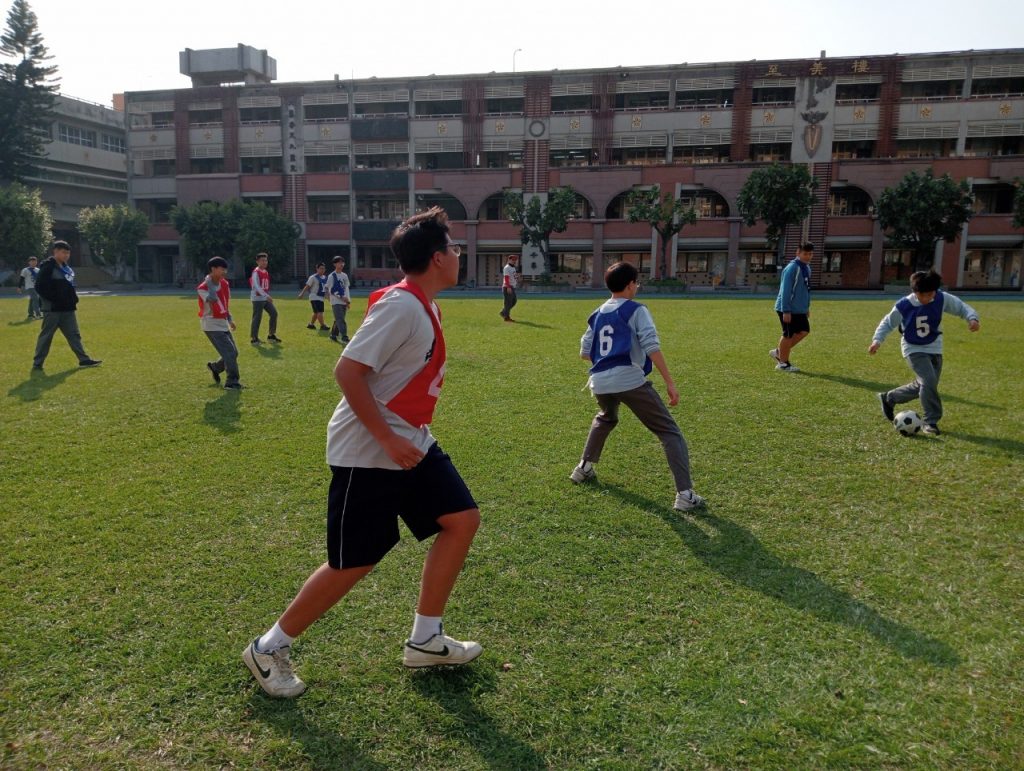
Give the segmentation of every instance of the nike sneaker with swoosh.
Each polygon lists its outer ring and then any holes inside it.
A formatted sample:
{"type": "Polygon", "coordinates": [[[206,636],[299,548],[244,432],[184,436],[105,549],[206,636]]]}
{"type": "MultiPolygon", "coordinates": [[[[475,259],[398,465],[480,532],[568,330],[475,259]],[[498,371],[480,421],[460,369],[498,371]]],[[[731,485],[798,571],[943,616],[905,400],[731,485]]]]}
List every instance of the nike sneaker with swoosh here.
{"type": "Polygon", "coordinates": [[[270,696],[282,698],[291,698],[302,694],[306,688],[305,683],[294,674],[290,660],[290,647],[283,647],[269,653],[260,652],[256,646],[258,638],[247,646],[242,655],[243,660],[263,690],[270,696]]]}
{"type": "Polygon", "coordinates": [[[475,641],[459,641],[445,635],[442,628],[440,633],[436,634],[423,643],[414,643],[410,640],[406,640],[404,644],[403,665],[412,668],[418,668],[447,665],[459,665],[469,663],[482,653],[482,647],[475,641]]]}

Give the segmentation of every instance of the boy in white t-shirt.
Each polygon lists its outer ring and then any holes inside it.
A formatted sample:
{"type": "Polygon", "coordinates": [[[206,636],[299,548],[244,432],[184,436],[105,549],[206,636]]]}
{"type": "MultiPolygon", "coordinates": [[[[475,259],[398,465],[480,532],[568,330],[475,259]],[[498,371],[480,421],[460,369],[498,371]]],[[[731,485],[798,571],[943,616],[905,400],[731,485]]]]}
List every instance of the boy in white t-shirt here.
{"type": "Polygon", "coordinates": [[[332,341],[338,342],[340,335],[340,342],[348,344],[347,325],[345,316],[351,302],[349,277],[344,273],[345,261],[343,257],[337,256],[332,259],[334,270],[327,278],[326,290],[331,307],[334,321],[329,335],[332,341]]]}
{"type": "Polygon", "coordinates": [[[324,304],[326,296],[326,290],[327,280],[325,263],[319,262],[316,266],[316,272],[309,276],[306,283],[297,295],[300,300],[305,293],[309,291],[309,297],[312,310],[312,315],[310,321],[307,325],[307,329],[316,329],[316,323],[319,322],[321,332],[327,329],[324,319],[324,304]]]}
{"type": "Polygon", "coordinates": [[[242,658],[266,694],[288,698],[302,694],[306,686],[293,672],[290,660],[290,643],[350,591],[399,540],[398,516],[420,540],[436,536],[425,561],[413,630],[404,645],[403,665],[414,668],[469,663],[483,652],[478,642],[456,640],[444,634],[441,616],[480,522],[478,507],[448,455],[439,448],[428,427],[444,378],[446,352],[439,311],[433,301],[438,292],[458,282],[460,248],[450,242],[446,214],[437,207],[406,220],[394,232],[390,244],[406,277],[400,284],[376,291],[370,298],[366,317],[339,360],[334,375],[344,395],[328,425],[327,459],[333,473],[328,500],[327,561],[312,574],[273,628],[247,645],[242,658]]]}
{"type": "Polygon", "coordinates": [[[503,308],[500,312],[500,314],[506,322],[514,322],[510,315],[512,309],[517,303],[516,289],[518,286],[518,277],[517,270],[518,256],[514,254],[508,255],[506,266],[503,269],[502,278],[503,308]]]}
{"type": "Polygon", "coordinates": [[[30,256],[26,267],[21,270],[19,276],[19,284],[18,289],[19,295],[23,290],[27,294],[29,299],[28,308],[28,319],[41,319],[43,316],[40,305],[38,294],[35,289],[36,279],[39,272],[37,265],[37,258],[34,256],[30,256]]]}

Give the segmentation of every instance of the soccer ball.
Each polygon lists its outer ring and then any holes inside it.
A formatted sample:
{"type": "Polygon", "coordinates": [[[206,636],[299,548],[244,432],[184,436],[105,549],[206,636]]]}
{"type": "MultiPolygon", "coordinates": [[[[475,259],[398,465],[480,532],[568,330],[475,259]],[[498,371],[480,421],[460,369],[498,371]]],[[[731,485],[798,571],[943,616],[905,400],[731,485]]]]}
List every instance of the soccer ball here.
{"type": "Polygon", "coordinates": [[[900,434],[904,436],[913,436],[921,431],[923,424],[916,412],[909,410],[905,410],[896,414],[893,421],[893,425],[900,434]]]}

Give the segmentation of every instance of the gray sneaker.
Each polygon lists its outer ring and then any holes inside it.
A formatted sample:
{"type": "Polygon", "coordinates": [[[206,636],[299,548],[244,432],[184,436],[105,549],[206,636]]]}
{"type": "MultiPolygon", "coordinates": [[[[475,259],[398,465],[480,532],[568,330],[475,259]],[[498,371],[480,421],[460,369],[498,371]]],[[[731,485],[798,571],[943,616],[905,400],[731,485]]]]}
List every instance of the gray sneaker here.
{"type": "Polygon", "coordinates": [[[775,369],[778,371],[791,372],[791,373],[800,372],[799,368],[794,365],[790,363],[785,362],[781,362],[776,365],[775,369]]]}
{"type": "Polygon", "coordinates": [[[583,461],[570,473],[570,480],[575,484],[580,484],[586,482],[593,481],[597,479],[596,471],[593,467],[593,464],[589,464],[589,468],[585,468],[583,461]]]}
{"type": "Polygon", "coordinates": [[[689,511],[706,505],[706,499],[699,495],[692,489],[677,492],[673,508],[678,511],[689,511]]]}
{"type": "Polygon", "coordinates": [[[447,665],[460,665],[469,663],[482,654],[482,647],[475,641],[459,641],[444,635],[443,630],[420,645],[407,639],[404,644],[403,665],[410,668],[420,668],[447,665]]]}
{"type": "Polygon", "coordinates": [[[270,696],[282,698],[296,697],[305,691],[307,685],[294,674],[290,660],[290,647],[283,647],[270,653],[262,653],[256,649],[257,638],[243,651],[242,658],[262,689],[270,696]]]}

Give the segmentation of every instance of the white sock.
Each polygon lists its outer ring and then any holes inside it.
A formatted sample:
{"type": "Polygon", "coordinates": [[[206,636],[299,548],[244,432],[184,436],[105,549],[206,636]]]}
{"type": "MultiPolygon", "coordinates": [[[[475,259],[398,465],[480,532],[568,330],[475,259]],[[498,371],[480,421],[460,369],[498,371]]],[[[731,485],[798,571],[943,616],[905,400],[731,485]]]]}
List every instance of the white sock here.
{"type": "Polygon", "coordinates": [[[579,466],[584,472],[588,472],[593,468],[593,463],[589,461],[581,459],[579,466]]]}
{"type": "Polygon", "coordinates": [[[256,646],[257,650],[262,653],[270,653],[284,647],[290,646],[294,639],[283,632],[278,622],[256,642],[256,646]]]}
{"type": "Polygon", "coordinates": [[[416,612],[412,631],[409,639],[415,643],[424,643],[433,636],[441,632],[442,617],[423,616],[416,612]]]}

